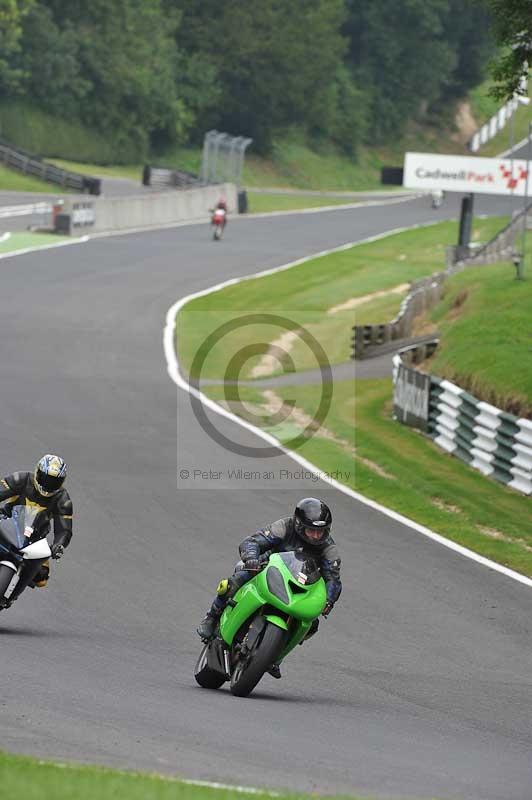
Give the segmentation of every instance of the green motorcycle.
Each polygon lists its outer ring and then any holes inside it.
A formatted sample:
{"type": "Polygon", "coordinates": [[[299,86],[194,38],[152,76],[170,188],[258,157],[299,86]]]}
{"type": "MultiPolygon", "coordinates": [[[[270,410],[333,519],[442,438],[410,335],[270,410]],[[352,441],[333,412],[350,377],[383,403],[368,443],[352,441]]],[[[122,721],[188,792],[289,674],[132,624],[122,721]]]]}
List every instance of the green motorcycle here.
{"type": "Polygon", "coordinates": [[[315,559],[302,552],[289,551],[269,554],[263,569],[241,587],[227,605],[221,617],[215,637],[204,645],[195,668],[195,680],[204,688],[216,689],[229,680],[232,695],[244,697],[250,694],[267,671],[275,664],[280,663],[295,646],[302,642],[326,605],[326,587],[315,559]]]}

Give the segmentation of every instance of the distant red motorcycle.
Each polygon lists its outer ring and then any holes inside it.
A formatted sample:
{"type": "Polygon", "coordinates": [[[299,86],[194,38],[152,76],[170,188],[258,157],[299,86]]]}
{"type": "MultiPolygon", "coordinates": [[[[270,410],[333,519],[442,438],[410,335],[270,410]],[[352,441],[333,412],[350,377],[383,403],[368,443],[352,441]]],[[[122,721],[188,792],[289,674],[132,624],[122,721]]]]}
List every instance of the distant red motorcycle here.
{"type": "Polygon", "coordinates": [[[213,240],[220,240],[222,237],[226,223],[226,213],[225,209],[221,208],[216,208],[213,212],[211,219],[211,224],[213,227],[213,240]]]}

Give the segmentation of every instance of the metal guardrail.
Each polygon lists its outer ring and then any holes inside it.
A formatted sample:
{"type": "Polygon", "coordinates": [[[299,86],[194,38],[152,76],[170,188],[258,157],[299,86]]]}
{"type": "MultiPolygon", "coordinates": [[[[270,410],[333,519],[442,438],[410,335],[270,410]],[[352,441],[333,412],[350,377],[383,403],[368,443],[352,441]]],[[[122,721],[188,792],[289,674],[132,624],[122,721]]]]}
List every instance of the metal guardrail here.
{"type": "MultiPolygon", "coordinates": [[[[532,420],[518,418],[476,398],[455,384],[435,376],[420,372],[407,364],[412,348],[406,348],[394,356],[394,417],[401,422],[424,432],[442,449],[465,462],[478,471],[528,496],[532,495],[532,420]]],[[[432,353],[438,344],[436,339],[432,344],[432,353]]]]}
{"type": "Polygon", "coordinates": [[[148,186],[166,188],[189,188],[192,186],[199,186],[203,184],[197,175],[187,171],[169,168],[162,168],[145,165],[143,170],[142,183],[144,186],[148,186]]]}
{"type": "Polygon", "coordinates": [[[0,145],[0,161],[10,168],[54,184],[83,193],[97,195],[101,194],[101,180],[96,178],[82,175],[65,170],[20,150],[2,141],[0,145]]]}
{"type": "Polygon", "coordinates": [[[388,323],[383,323],[353,326],[352,347],[352,359],[361,359],[368,356],[368,352],[371,347],[371,354],[377,354],[374,347],[411,336],[413,321],[415,317],[437,303],[441,299],[442,287],[446,277],[445,272],[439,272],[428,277],[411,283],[409,292],[401,304],[400,309],[396,317],[388,323]]]}

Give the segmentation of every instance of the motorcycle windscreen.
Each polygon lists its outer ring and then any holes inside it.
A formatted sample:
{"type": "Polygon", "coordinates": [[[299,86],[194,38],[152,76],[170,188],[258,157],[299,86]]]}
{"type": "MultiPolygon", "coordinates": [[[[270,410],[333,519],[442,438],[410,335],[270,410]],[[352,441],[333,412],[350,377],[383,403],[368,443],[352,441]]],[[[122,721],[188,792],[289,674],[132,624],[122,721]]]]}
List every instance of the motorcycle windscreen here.
{"type": "Polygon", "coordinates": [[[41,509],[17,505],[12,509],[10,518],[0,519],[0,543],[4,542],[12,547],[19,549],[27,545],[33,532],[33,524],[37,515],[41,509]]]}
{"type": "Polygon", "coordinates": [[[289,551],[287,552],[281,552],[277,554],[282,560],[294,579],[299,583],[305,585],[310,585],[317,582],[321,576],[318,565],[315,559],[302,552],[289,551]]]}

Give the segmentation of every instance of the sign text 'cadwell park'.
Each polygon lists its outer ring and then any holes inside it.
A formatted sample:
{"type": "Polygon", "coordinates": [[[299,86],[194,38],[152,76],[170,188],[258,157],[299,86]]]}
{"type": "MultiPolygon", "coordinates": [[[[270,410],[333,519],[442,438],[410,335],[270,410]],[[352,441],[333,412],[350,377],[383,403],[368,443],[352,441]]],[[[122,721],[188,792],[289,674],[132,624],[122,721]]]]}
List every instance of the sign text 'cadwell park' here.
{"type": "MultiPolygon", "coordinates": [[[[527,189],[527,163],[532,166],[532,162],[519,159],[479,158],[471,156],[459,156],[409,152],[405,154],[403,184],[406,188],[417,189],[451,191],[469,193],[485,193],[505,195],[525,196],[527,189]]],[[[532,184],[529,178],[529,192],[532,184]]]]}

